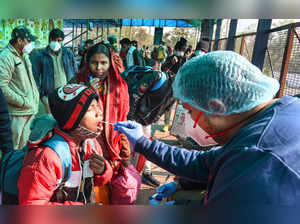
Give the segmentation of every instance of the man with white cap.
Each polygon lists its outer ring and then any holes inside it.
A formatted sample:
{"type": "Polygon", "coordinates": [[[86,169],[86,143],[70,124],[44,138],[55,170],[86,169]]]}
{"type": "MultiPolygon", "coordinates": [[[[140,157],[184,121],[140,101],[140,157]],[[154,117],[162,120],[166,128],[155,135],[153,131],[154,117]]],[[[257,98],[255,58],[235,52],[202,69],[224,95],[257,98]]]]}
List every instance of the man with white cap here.
{"type": "MultiPolygon", "coordinates": [[[[280,99],[274,99],[275,95],[279,89],[278,81],[266,76],[255,66],[243,57],[236,53],[228,51],[216,51],[191,59],[178,72],[173,85],[174,96],[183,102],[183,106],[187,109],[186,117],[187,125],[191,122],[195,125],[188,131],[202,146],[218,144],[222,146],[208,151],[192,151],[170,146],[158,141],[151,142],[142,135],[142,126],[131,121],[115,123],[115,128],[126,135],[136,151],[142,154],[149,160],[168,171],[180,176],[199,182],[207,183],[207,192],[202,205],[219,205],[223,206],[238,205],[266,205],[266,204],[295,206],[300,204],[300,150],[300,122],[296,122],[300,115],[300,101],[297,97],[285,96],[280,99]]],[[[179,188],[176,183],[172,182],[157,188],[158,193],[165,197],[175,192],[179,188]]]]}

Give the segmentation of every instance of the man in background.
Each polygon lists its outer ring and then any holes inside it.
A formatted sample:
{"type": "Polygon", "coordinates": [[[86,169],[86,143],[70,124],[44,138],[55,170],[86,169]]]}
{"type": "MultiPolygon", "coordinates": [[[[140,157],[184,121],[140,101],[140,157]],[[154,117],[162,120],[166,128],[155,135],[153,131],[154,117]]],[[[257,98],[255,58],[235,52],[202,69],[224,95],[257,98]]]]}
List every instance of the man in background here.
{"type": "Polygon", "coordinates": [[[33,49],[32,42],[38,39],[30,33],[29,29],[24,26],[19,26],[13,29],[9,43],[0,54],[0,87],[7,102],[11,123],[11,128],[13,139],[13,145],[14,149],[22,149],[27,143],[30,132],[30,125],[34,117],[38,113],[39,98],[39,94],[34,77],[32,73],[32,66],[28,55],[33,49]]]}
{"type": "Polygon", "coordinates": [[[59,29],[53,29],[49,34],[49,45],[45,48],[38,52],[39,57],[30,57],[33,59],[31,62],[33,66],[33,73],[36,81],[39,88],[41,101],[45,107],[47,113],[50,113],[50,110],[48,100],[48,94],[52,92],[55,89],[61,86],[66,85],[77,72],[77,68],[76,63],[73,52],[69,49],[63,47],[64,33],[59,29]]]}

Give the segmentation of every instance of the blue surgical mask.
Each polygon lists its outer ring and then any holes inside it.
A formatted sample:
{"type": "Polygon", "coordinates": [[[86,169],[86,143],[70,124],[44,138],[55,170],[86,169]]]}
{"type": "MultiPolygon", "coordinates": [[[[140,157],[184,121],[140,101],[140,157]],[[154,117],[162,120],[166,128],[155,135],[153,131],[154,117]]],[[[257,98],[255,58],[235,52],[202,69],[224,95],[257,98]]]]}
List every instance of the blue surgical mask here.
{"type": "Polygon", "coordinates": [[[30,54],[34,47],[33,46],[31,42],[27,44],[26,44],[23,49],[22,52],[28,54],[30,54]]]}
{"type": "Polygon", "coordinates": [[[57,41],[51,41],[49,47],[50,45],[50,49],[56,52],[60,50],[61,48],[61,44],[57,41]]]}

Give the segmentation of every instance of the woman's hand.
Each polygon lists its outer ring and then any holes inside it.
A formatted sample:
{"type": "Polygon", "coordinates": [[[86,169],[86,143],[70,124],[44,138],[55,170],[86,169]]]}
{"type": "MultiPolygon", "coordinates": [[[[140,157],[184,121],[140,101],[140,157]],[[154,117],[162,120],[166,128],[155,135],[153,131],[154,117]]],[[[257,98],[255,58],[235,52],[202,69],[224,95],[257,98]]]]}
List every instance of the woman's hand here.
{"type": "Polygon", "coordinates": [[[89,85],[93,88],[96,93],[98,93],[100,86],[99,81],[101,80],[98,78],[94,78],[89,81],[89,85]]]}

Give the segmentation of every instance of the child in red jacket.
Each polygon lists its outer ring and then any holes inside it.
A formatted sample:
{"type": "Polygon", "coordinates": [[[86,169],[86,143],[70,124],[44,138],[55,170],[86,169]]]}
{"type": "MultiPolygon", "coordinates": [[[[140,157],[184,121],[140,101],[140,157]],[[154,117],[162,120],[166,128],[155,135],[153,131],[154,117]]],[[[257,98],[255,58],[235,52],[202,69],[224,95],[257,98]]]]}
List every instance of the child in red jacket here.
{"type": "Polygon", "coordinates": [[[49,96],[49,103],[51,112],[57,123],[57,125],[52,132],[52,134],[58,135],[64,139],[68,144],[72,159],[72,170],[70,178],[62,185],[63,174],[62,163],[56,152],[41,143],[38,147],[30,151],[25,158],[18,183],[19,195],[19,204],[24,205],[47,205],[52,204],[57,205],[61,204],[70,205],[78,205],[91,203],[95,202],[93,194],[93,186],[104,186],[112,177],[113,172],[110,163],[103,157],[101,147],[95,139],[102,131],[103,109],[102,102],[98,99],[98,95],[85,86],[76,84],[71,84],[60,87],[49,96]]]}

